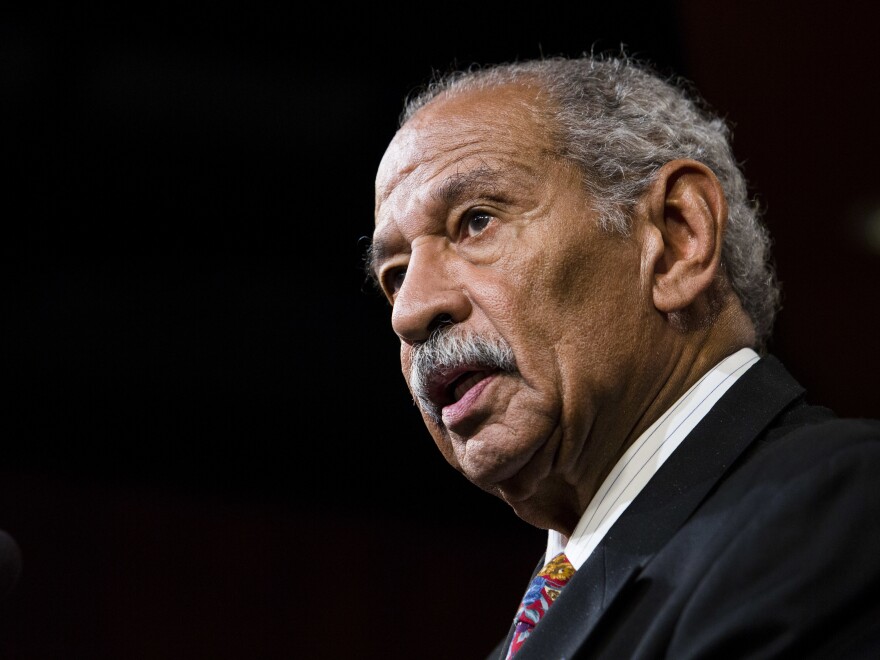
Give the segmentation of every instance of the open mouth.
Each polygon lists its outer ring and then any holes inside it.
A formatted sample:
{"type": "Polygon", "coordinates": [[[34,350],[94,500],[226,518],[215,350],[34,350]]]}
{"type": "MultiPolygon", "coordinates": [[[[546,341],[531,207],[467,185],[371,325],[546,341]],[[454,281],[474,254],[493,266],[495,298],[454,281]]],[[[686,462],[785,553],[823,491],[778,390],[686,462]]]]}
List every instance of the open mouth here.
{"type": "Polygon", "coordinates": [[[490,372],[484,371],[476,371],[463,374],[454,380],[447,389],[447,395],[451,403],[455,403],[459,401],[469,389],[488,376],[490,372]]]}
{"type": "Polygon", "coordinates": [[[471,389],[478,383],[496,371],[489,369],[473,369],[461,368],[446,374],[436,380],[430,389],[430,400],[440,409],[458,402],[471,389]]]}

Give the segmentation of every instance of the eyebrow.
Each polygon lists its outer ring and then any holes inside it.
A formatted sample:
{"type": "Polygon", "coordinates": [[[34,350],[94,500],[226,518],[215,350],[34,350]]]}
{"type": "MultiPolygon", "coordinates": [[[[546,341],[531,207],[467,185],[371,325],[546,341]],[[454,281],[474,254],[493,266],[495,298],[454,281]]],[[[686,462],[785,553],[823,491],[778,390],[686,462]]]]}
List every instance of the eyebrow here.
{"type": "Polygon", "coordinates": [[[432,199],[448,206],[453,206],[457,204],[464,198],[475,195],[494,197],[498,187],[498,182],[501,178],[500,173],[495,169],[485,164],[479,167],[464,173],[456,173],[449,176],[431,195],[432,199]],[[487,190],[491,191],[487,195],[487,190]]]}
{"type": "MultiPolygon", "coordinates": [[[[476,196],[492,199],[498,199],[499,182],[502,178],[498,170],[485,164],[466,172],[457,172],[449,176],[435,189],[430,194],[430,199],[442,205],[447,208],[455,206],[465,199],[476,196]]],[[[365,261],[368,266],[368,274],[373,280],[378,281],[378,267],[392,254],[385,241],[375,240],[366,248],[365,261]]]]}

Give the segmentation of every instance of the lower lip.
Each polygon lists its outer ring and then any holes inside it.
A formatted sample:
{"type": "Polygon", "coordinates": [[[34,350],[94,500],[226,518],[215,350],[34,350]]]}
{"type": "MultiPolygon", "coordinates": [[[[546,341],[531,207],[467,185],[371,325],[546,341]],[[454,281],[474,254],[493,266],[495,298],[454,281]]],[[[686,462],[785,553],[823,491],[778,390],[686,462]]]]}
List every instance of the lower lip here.
{"type": "Polygon", "coordinates": [[[488,385],[496,376],[493,374],[483,379],[466,392],[460,400],[443,408],[442,411],[442,419],[446,428],[451,428],[460,423],[469,415],[477,399],[488,385]]]}

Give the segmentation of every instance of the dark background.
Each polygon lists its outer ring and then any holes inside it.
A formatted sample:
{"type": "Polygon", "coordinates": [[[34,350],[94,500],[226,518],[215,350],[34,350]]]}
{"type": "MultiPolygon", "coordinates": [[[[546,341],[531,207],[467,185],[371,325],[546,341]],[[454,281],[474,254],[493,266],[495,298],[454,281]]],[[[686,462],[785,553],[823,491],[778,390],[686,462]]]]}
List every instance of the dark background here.
{"type": "Polygon", "coordinates": [[[0,148],[5,172],[2,176],[2,452],[0,456],[0,524],[21,546],[24,573],[0,611],[0,658],[482,658],[505,631],[545,537],[517,519],[506,506],[474,488],[441,460],[406,393],[385,303],[364,286],[360,258],[372,225],[374,171],[393,132],[403,96],[435,68],[619,47],[691,79],[734,124],[734,148],[767,213],[785,300],[771,348],[819,401],[846,415],[880,417],[877,287],[880,282],[880,195],[876,24],[867,3],[578,2],[576,9],[492,7],[295,7],[292,3],[182,6],[129,3],[113,12],[34,4],[0,17],[0,148]]]}

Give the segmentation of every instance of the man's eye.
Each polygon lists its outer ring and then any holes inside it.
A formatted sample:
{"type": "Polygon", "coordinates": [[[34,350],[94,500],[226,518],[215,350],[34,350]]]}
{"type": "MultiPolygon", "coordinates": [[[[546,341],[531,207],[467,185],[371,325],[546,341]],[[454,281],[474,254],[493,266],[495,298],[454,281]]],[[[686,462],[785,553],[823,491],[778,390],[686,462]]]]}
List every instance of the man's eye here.
{"type": "Polygon", "coordinates": [[[468,236],[474,236],[484,231],[493,218],[493,216],[487,213],[481,212],[474,212],[465,219],[464,224],[464,233],[468,236]]]}
{"type": "Polygon", "coordinates": [[[406,268],[397,268],[388,273],[385,277],[385,286],[389,294],[396,294],[402,286],[406,273],[406,268]]]}

